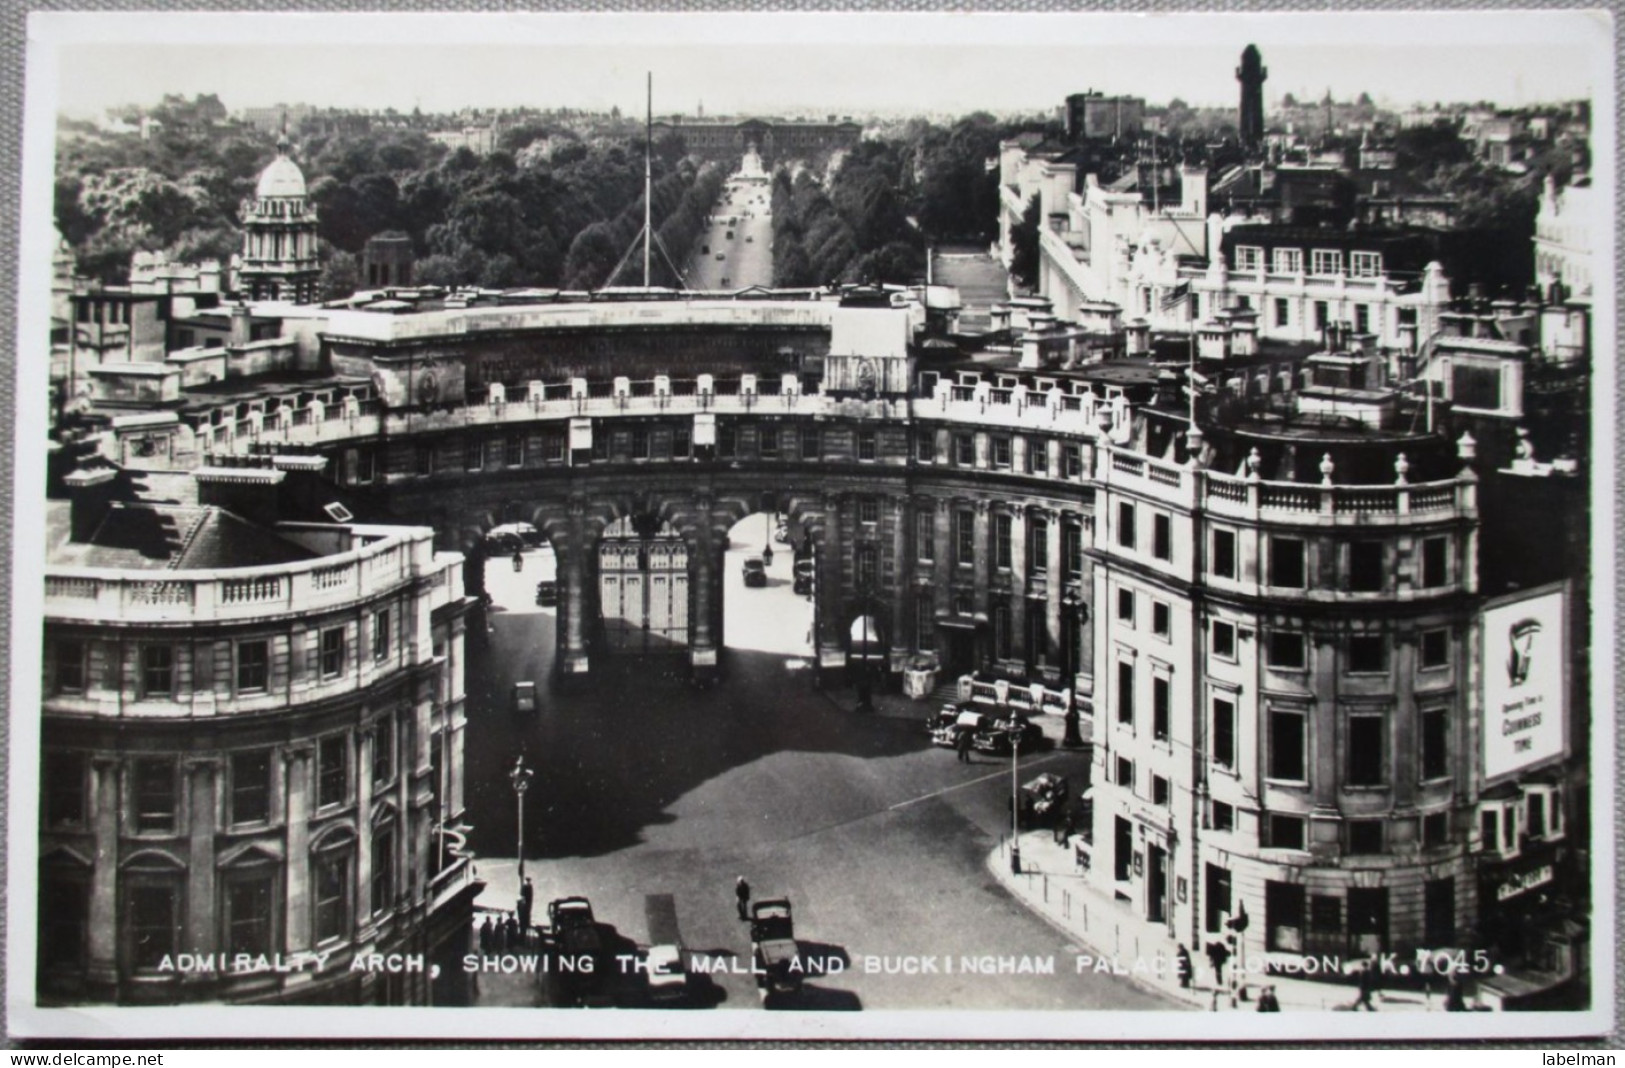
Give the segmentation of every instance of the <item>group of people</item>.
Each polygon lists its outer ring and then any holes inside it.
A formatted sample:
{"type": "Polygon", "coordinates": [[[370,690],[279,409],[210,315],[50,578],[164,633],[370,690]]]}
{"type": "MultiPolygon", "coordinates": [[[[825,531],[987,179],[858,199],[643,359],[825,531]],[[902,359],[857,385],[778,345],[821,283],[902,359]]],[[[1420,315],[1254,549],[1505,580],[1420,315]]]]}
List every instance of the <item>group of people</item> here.
{"type": "Polygon", "coordinates": [[[499,953],[527,948],[534,904],[534,887],[530,878],[526,877],[521,886],[514,911],[499,914],[495,919],[489,913],[478,929],[479,944],[482,953],[499,953]]]}

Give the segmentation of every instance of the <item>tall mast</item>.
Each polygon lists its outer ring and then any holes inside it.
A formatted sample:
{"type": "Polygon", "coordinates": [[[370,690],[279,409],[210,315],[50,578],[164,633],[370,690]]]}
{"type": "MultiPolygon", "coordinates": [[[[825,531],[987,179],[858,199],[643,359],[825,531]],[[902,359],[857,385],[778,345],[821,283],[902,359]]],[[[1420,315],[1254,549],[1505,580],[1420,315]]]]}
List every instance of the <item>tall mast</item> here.
{"type": "Polygon", "coordinates": [[[651,278],[652,210],[652,70],[647,76],[646,117],[645,217],[644,230],[643,271],[643,285],[645,289],[650,288],[651,278]]]}

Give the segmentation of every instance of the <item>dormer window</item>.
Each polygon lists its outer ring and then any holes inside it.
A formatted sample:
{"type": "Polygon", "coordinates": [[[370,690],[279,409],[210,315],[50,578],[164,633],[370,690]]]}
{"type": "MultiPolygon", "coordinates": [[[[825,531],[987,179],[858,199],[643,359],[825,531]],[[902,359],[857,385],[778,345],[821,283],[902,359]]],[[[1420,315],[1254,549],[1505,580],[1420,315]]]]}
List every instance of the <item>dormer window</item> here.
{"type": "Polygon", "coordinates": [[[1235,270],[1239,272],[1256,272],[1261,269],[1263,262],[1263,251],[1260,247],[1248,246],[1237,246],[1234,251],[1235,270]]]}
{"type": "Polygon", "coordinates": [[[1318,276],[1333,276],[1342,274],[1342,252],[1337,250],[1314,249],[1312,253],[1311,262],[1311,274],[1318,276]]]}

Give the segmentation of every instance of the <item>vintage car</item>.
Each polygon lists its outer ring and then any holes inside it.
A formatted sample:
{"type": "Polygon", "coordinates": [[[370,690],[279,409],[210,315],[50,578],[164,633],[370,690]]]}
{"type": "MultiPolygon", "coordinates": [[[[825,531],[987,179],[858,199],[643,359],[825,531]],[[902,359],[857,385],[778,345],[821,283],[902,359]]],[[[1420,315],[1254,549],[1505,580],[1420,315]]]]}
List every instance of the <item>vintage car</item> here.
{"type": "Polygon", "coordinates": [[[750,907],[753,968],[757,976],[758,987],[763,995],[792,993],[800,988],[803,970],[799,962],[799,948],[795,939],[791,905],[787,898],[756,901],[750,907]]]}
{"type": "Polygon", "coordinates": [[[1012,714],[1006,718],[996,719],[986,738],[986,745],[978,744],[977,750],[1004,755],[1010,754],[1013,740],[1019,739],[1020,751],[1024,754],[1035,752],[1044,740],[1042,728],[1018,714],[1012,714]]]}
{"type": "Polygon", "coordinates": [[[793,592],[797,595],[811,595],[813,591],[815,564],[811,559],[801,559],[794,562],[794,579],[793,592]]]}
{"type": "Polygon", "coordinates": [[[993,728],[993,718],[974,709],[948,703],[927,720],[927,727],[934,745],[956,749],[959,735],[963,731],[971,732],[973,748],[978,737],[993,728]]]}
{"type": "Polygon", "coordinates": [[[554,580],[542,580],[536,587],[535,603],[539,606],[549,607],[558,605],[558,583],[554,580]]]}
{"type": "Polygon", "coordinates": [[[512,690],[511,704],[513,712],[517,714],[528,714],[535,713],[538,709],[537,690],[535,682],[526,680],[515,683],[512,690]]]}
{"type": "Polygon", "coordinates": [[[1020,787],[1020,820],[1024,826],[1047,826],[1060,817],[1070,796],[1068,779],[1046,771],[1020,787]]]}
{"type": "Polygon", "coordinates": [[[547,910],[549,925],[546,943],[549,954],[548,973],[561,1000],[570,1004],[585,1003],[602,995],[611,964],[604,937],[596,922],[590,902],[586,897],[572,896],[551,901],[547,910]]]}
{"type": "Polygon", "coordinates": [[[765,587],[767,583],[766,565],[762,559],[753,557],[745,560],[742,569],[744,585],[748,587],[765,587]]]}

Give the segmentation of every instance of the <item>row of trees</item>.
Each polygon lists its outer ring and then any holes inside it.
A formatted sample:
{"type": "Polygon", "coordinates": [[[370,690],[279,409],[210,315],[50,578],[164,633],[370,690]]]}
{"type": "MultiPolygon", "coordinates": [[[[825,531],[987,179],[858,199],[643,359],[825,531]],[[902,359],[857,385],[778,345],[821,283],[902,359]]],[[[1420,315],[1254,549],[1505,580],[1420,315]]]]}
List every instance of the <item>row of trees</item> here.
{"type": "Polygon", "coordinates": [[[789,169],[780,169],[773,182],[774,274],[776,284],[789,287],[827,284],[831,282],[910,282],[924,273],[924,241],[908,217],[899,190],[904,183],[904,163],[894,143],[872,141],[859,144],[835,167],[825,188],[809,169],[802,168],[792,177],[789,169]]]}

